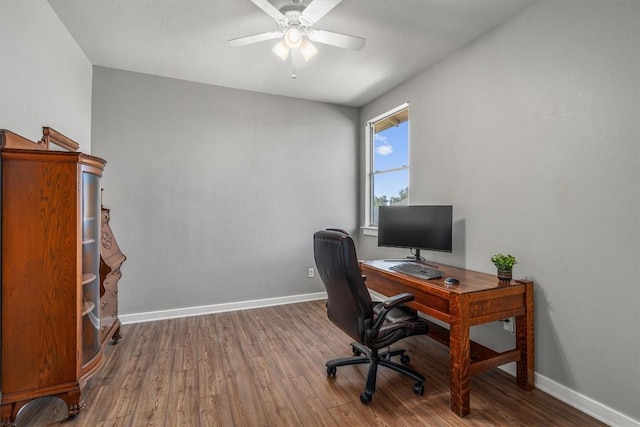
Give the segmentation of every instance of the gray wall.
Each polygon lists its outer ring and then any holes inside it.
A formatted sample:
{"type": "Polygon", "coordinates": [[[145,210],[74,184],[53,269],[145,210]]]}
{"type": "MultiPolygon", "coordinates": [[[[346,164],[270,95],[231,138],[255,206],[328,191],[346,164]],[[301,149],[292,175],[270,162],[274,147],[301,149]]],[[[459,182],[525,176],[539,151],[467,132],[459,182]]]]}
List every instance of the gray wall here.
{"type": "Polygon", "coordinates": [[[111,224],[117,241],[128,258],[124,266],[120,289],[121,312],[125,314],[253,300],[319,292],[324,290],[318,278],[307,278],[308,268],[313,266],[312,233],[321,227],[338,226],[357,230],[358,134],[356,109],[219,87],[98,67],[94,70],[93,99],[93,153],[108,160],[103,180],[105,206],[112,209],[111,224]]]}
{"type": "Polygon", "coordinates": [[[0,51],[2,55],[0,70],[0,128],[8,130],[35,141],[42,137],[42,126],[49,126],[78,142],[81,151],[89,153],[91,149],[91,91],[92,65],[47,2],[39,0],[1,0],[0,5],[0,51]]]}
{"type": "MultiPolygon", "coordinates": [[[[640,341],[637,328],[640,323],[640,148],[639,1],[544,1],[531,6],[513,20],[361,109],[361,123],[403,102],[410,101],[411,153],[411,203],[453,203],[456,223],[453,255],[433,254],[432,259],[494,274],[489,258],[500,250],[518,256],[515,275],[536,281],[536,373],[640,421],[640,341]]],[[[479,341],[505,347],[514,339],[497,324],[474,329],[473,334],[479,341]]],[[[376,247],[375,237],[362,236],[359,255],[368,259],[393,255],[376,247]]]]}

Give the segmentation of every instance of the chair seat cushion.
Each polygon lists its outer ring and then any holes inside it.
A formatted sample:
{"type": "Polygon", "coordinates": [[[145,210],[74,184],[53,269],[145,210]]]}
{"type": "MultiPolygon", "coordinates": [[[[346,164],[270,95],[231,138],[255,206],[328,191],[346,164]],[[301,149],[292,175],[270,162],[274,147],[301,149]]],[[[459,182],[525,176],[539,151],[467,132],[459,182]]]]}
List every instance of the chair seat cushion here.
{"type": "MultiPolygon", "coordinates": [[[[395,323],[399,322],[415,320],[419,320],[419,318],[416,311],[410,308],[403,305],[395,307],[388,312],[385,319],[385,323],[395,323]]],[[[382,303],[375,303],[373,308],[375,316],[377,317],[381,311],[383,307],[382,303]]]]}
{"type": "MultiPolygon", "coordinates": [[[[383,325],[375,338],[371,337],[366,344],[371,348],[380,348],[388,346],[398,340],[409,336],[426,334],[429,329],[428,323],[417,316],[417,311],[405,306],[398,306],[390,310],[387,314],[383,325]]],[[[382,304],[375,303],[373,309],[376,316],[379,314],[382,308],[382,304]]]]}

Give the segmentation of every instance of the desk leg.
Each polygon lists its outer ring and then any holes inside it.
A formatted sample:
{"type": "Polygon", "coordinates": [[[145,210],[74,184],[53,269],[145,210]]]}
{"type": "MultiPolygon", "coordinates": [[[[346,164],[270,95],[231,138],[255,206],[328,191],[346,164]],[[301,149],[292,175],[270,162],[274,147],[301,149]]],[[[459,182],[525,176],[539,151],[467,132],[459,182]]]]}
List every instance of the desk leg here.
{"type": "Polygon", "coordinates": [[[458,294],[452,294],[450,302],[450,312],[452,316],[452,321],[450,324],[450,380],[451,408],[454,413],[461,417],[466,416],[470,411],[470,337],[469,308],[468,299],[458,294]]]}
{"type": "Polygon", "coordinates": [[[533,282],[528,282],[525,286],[525,314],[516,318],[516,347],[521,353],[521,360],[516,363],[517,385],[521,388],[528,391],[534,389],[535,378],[534,363],[534,313],[533,290],[533,282]]]}

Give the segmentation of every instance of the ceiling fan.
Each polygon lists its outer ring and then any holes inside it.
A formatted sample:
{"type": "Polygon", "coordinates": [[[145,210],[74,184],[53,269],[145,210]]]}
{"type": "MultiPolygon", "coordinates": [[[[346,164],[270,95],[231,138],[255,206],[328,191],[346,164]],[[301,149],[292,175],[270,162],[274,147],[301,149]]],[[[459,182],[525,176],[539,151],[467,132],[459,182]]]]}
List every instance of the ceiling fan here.
{"type": "MultiPolygon", "coordinates": [[[[364,38],[313,28],[314,24],[343,0],[312,0],[306,7],[301,4],[303,0],[292,0],[292,4],[277,9],[273,4],[266,0],[250,0],[257,6],[273,18],[279,30],[232,39],[228,42],[234,46],[242,46],[273,39],[283,39],[272,48],[275,54],[285,61],[291,52],[291,58],[299,53],[305,61],[310,60],[318,51],[311,41],[346,49],[359,50],[363,48],[365,44],[364,38]]],[[[291,76],[295,78],[295,73],[291,76]]]]}

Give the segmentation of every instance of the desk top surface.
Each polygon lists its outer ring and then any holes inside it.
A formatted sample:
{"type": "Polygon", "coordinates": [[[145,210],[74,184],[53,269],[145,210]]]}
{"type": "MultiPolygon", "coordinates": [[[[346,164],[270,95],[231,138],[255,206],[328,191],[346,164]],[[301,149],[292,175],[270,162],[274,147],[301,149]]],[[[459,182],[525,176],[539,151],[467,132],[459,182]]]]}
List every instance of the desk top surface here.
{"type": "Polygon", "coordinates": [[[513,280],[510,282],[502,282],[494,275],[468,270],[458,267],[437,263],[437,269],[445,273],[442,277],[434,279],[424,279],[388,269],[388,268],[401,262],[390,262],[382,260],[371,260],[369,261],[362,261],[362,265],[365,269],[368,268],[380,270],[385,273],[402,279],[404,283],[415,287],[426,286],[432,287],[448,293],[467,293],[514,287],[523,286],[529,281],[513,280]],[[443,280],[448,277],[454,277],[459,280],[459,284],[453,285],[446,285],[443,280]]]}

